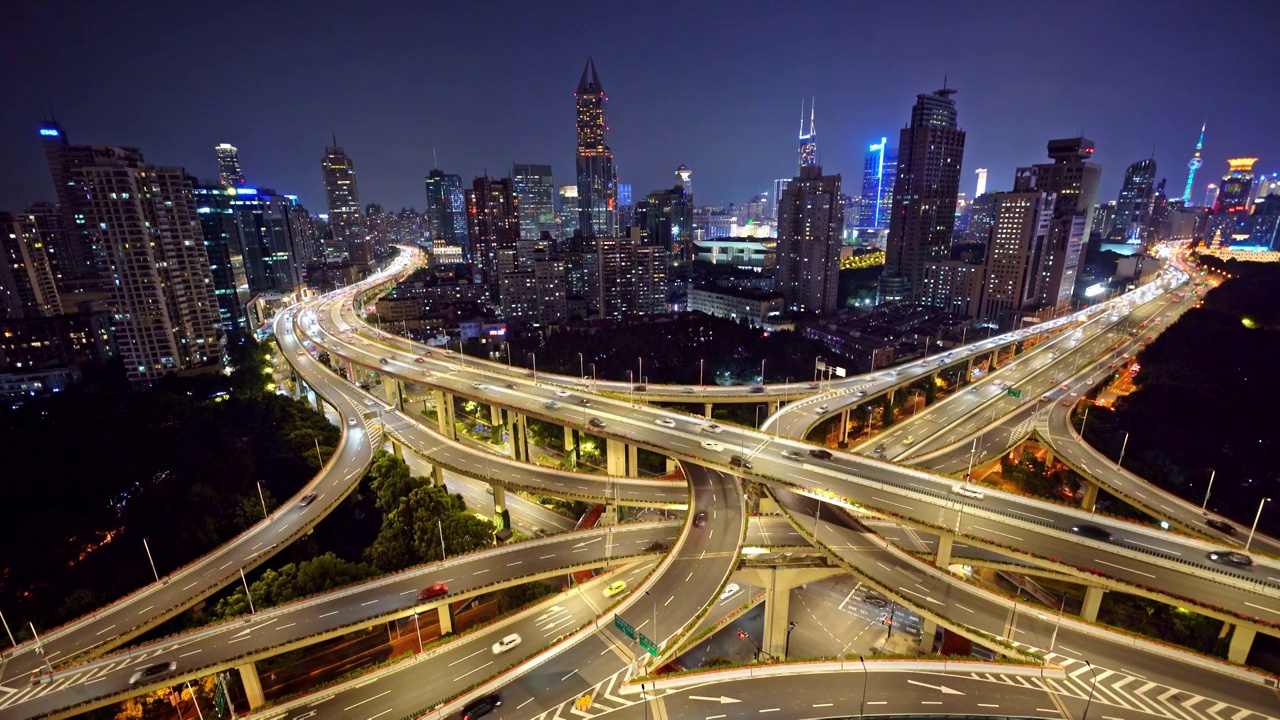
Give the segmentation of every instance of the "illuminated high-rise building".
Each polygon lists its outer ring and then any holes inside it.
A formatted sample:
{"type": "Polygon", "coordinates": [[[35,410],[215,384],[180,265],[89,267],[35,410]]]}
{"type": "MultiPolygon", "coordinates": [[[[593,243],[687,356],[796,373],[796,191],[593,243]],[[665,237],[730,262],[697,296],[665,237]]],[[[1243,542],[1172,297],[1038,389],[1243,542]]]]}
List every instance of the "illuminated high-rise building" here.
{"type": "Polygon", "coordinates": [[[952,98],[956,91],[945,87],[931,93],[919,94],[912,110],[910,124],[900,131],[897,172],[886,250],[886,262],[880,280],[879,293],[881,301],[913,300],[921,296],[925,262],[947,260],[950,252],[966,133],[958,128],[955,102],[952,98]]]}
{"type": "Polygon", "coordinates": [[[844,210],[840,191],[841,175],[823,175],[821,165],[808,165],[800,168],[799,175],[789,183],[783,192],[778,214],[778,240],[776,256],[776,290],[784,295],[789,308],[807,312],[828,313],[836,309],[840,252],[844,210]]]}
{"type": "Polygon", "coordinates": [[[1214,208],[1214,212],[1221,213],[1248,211],[1250,203],[1254,177],[1253,167],[1258,158],[1228,158],[1229,171],[1222,179],[1219,191],[1214,208]]]}
{"type": "Polygon", "coordinates": [[[432,240],[443,240],[448,244],[462,248],[464,257],[470,256],[466,215],[465,197],[460,175],[446,174],[438,169],[434,169],[425,177],[425,184],[427,200],[426,212],[428,232],[432,240]]]}
{"type": "Polygon", "coordinates": [[[1219,193],[1219,187],[1215,184],[1211,183],[1206,186],[1204,201],[1204,206],[1211,209],[1215,207],[1219,193]]]}
{"type": "Polygon", "coordinates": [[[472,260],[483,272],[485,280],[493,289],[493,298],[497,296],[501,271],[514,269],[514,255],[520,235],[519,207],[510,178],[497,179],[483,176],[474,179],[472,188],[465,191],[466,205],[466,216],[472,260]],[[504,267],[502,261],[506,262],[513,267],[504,267]]]}
{"type": "Polygon", "coordinates": [[[888,146],[886,138],[882,137],[880,141],[870,145],[865,159],[862,192],[862,200],[859,210],[858,226],[865,228],[887,229],[893,202],[893,191],[897,173],[897,150],[888,146]]]}
{"type": "Polygon", "coordinates": [[[1150,226],[1150,214],[1155,184],[1156,163],[1154,159],[1145,159],[1131,165],[1127,168],[1112,218],[1110,230],[1106,238],[1107,242],[1121,244],[1139,244],[1149,239],[1150,226]]]}
{"type": "Polygon", "coordinates": [[[1269,175],[1263,174],[1255,177],[1253,185],[1252,196],[1252,202],[1255,203],[1263,200],[1267,197],[1273,194],[1280,194],[1280,173],[1274,172],[1269,175]]]}
{"type": "Polygon", "coordinates": [[[555,202],[556,189],[550,165],[522,164],[514,164],[511,177],[513,189],[519,206],[520,240],[537,240],[543,232],[549,233],[553,238],[559,238],[559,226],[556,221],[555,202]]]}
{"type": "Polygon", "coordinates": [[[617,234],[617,179],[612,152],[607,143],[607,126],[605,116],[607,98],[595,68],[593,60],[589,57],[575,94],[577,139],[576,167],[577,173],[579,226],[584,234],[608,238],[617,234]]]}
{"type": "Polygon", "coordinates": [[[219,182],[224,186],[241,186],[245,184],[245,180],[238,156],[238,149],[227,143],[220,143],[215,149],[217,159],[219,182]]]}
{"type": "Polygon", "coordinates": [[[65,131],[54,119],[40,124],[39,133],[53,182],[61,218],[61,227],[55,247],[55,254],[60,256],[60,276],[64,284],[60,290],[65,296],[80,291],[108,290],[110,280],[105,248],[98,244],[98,235],[91,232],[81,208],[85,200],[79,193],[72,175],[75,168],[93,164],[95,160],[95,146],[72,146],[65,131]]]}
{"type": "Polygon", "coordinates": [[[818,161],[817,155],[816,132],[814,121],[814,109],[815,101],[811,99],[809,107],[809,128],[807,133],[805,130],[804,101],[802,101],[799,141],[799,166],[801,167],[817,165],[818,161]]]}
{"type": "Polygon", "coordinates": [[[1188,175],[1187,180],[1182,198],[1184,205],[1190,205],[1195,175],[1197,170],[1203,165],[1203,160],[1201,156],[1205,129],[1205,124],[1202,124],[1201,132],[1195,148],[1195,153],[1188,163],[1188,175]]]}
{"type": "Polygon", "coordinates": [[[335,136],[333,145],[327,147],[322,162],[324,185],[329,212],[329,223],[335,244],[345,250],[348,260],[356,264],[368,264],[372,259],[372,249],[366,241],[362,209],[360,204],[354,164],[343,148],[337,146],[335,136]]]}
{"type": "Polygon", "coordinates": [[[976,198],[982,196],[986,191],[988,170],[985,168],[979,168],[975,170],[977,178],[977,183],[974,197],[976,198]]]}
{"type": "Polygon", "coordinates": [[[686,164],[681,164],[675,172],[676,184],[683,188],[685,194],[692,199],[692,184],[691,180],[692,172],[686,164]]]}
{"type": "Polygon", "coordinates": [[[6,212],[0,212],[0,318],[22,318],[49,317],[61,313],[60,302],[47,252],[37,228],[23,216],[16,216],[6,212]]]}

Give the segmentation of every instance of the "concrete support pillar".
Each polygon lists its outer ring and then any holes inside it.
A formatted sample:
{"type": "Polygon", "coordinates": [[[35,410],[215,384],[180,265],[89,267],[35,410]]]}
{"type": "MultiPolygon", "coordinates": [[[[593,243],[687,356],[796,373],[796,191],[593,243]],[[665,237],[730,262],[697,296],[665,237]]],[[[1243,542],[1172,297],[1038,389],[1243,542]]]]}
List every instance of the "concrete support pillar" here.
{"type": "Polygon", "coordinates": [[[1226,622],[1224,621],[1219,633],[1218,638],[1220,640],[1226,637],[1231,631],[1233,627],[1233,623],[1226,622]]]}
{"type": "Polygon", "coordinates": [[[259,707],[266,703],[260,679],[254,663],[250,662],[243,665],[237,666],[249,705],[251,710],[259,707]]]}
{"type": "Polygon", "coordinates": [[[998,362],[999,354],[999,350],[998,348],[991,351],[991,357],[989,365],[989,370],[992,371],[997,370],[999,366],[998,362]]]}
{"type": "Polygon", "coordinates": [[[785,659],[786,645],[789,617],[789,606],[791,585],[779,577],[781,571],[775,568],[767,574],[764,627],[762,649],[771,656],[778,659],[785,659]]]}
{"type": "Polygon", "coordinates": [[[1089,586],[1086,591],[1081,612],[1081,618],[1090,622],[1096,622],[1100,604],[1106,592],[1104,588],[1089,586]]]}
{"type": "Polygon", "coordinates": [[[1099,486],[1091,482],[1084,482],[1084,495],[1081,503],[1081,507],[1086,510],[1092,512],[1096,506],[1099,490],[1099,486]]]}
{"type": "Polygon", "coordinates": [[[893,404],[897,390],[896,388],[890,390],[887,395],[888,399],[888,403],[891,407],[893,404]]]}
{"type": "Polygon", "coordinates": [[[434,390],[433,394],[436,410],[439,431],[448,438],[456,440],[456,429],[454,421],[453,398],[452,394],[439,390],[434,390]]]}
{"type": "Polygon", "coordinates": [[[844,439],[847,432],[849,419],[849,411],[847,408],[840,413],[839,427],[837,441],[838,442],[844,439]]]}
{"type": "Polygon", "coordinates": [[[628,444],[626,448],[627,476],[632,477],[639,477],[638,458],[638,447],[634,445],[628,444]]]}
{"type": "Polygon", "coordinates": [[[1056,459],[1056,457],[1052,448],[1046,447],[1046,454],[1045,465],[1046,471],[1051,471],[1056,459]]]}
{"type": "Polygon", "coordinates": [[[972,381],[973,371],[973,357],[970,357],[966,362],[965,372],[962,384],[967,384],[972,381]]]}
{"type": "Polygon", "coordinates": [[[665,459],[665,472],[669,475],[673,474],[677,471],[678,467],[677,462],[674,458],[668,456],[665,459]]]}
{"type": "Polygon", "coordinates": [[[495,426],[503,423],[503,419],[502,408],[496,405],[491,404],[489,405],[490,417],[490,424],[495,426]]]}
{"type": "Polygon", "coordinates": [[[563,428],[564,440],[564,447],[566,454],[577,447],[576,432],[572,427],[564,426],[563,428]]]}
{"type": "Polygon", "coordinates": [[[391,447],[391,452],[394,456],[403,460],[404,458],[403,446],[392,436],[386,436],[387,439],[391,447]]]}
{"type": "Polygon", "coordinates": [[[1232,634],[1228,651],[1228,660],[1233,663],[1242,665],[1247,663],[1252,644],[1256,634],[1256,630],[1242,625],[1236,625],[1232,634]]]}
{"type": "Polygon", "coordinates": [[[768,402],[768,411],[770,415],[777,413],[780,408],[780,401],[776,400],[772,400],[768,402]]]}
{"type": "Polygon", "coordinates": [[[508,517],[505,501],[505,488],[494,483],[491,487],[493,491],[494,507],[494,524],[499,528],[504,528],[508,526],[508,517]]]}
{"type": "Polygon", "coordinates": [[[398,409],[401,409],[400,398],[400,380],[389,376],[384,376],[382,386],[386,400],[389,404],[398,409]]]}
{"type": "Polygon", "coordinates": [[[439,487],[443,487],[445,484],[443,474],[443,468],[438,465],[432,465],[432,480],[434,484],[439,487]]]}
{"type": "Polygon", "coordinates": [[[606,438],[606,474],[617,477],[626,475],[626,445],[623,441],[610,438],[606,438]]]}
{"type": "Polygon", "coordinates": [[[928,654],[932,652],[934,641],[937,631],[937,622],[926,618],[922,618],[921,635],[921,654],[928,654]]]}
{"type": "Polygon", "coordinates": [[[527,427],[528,423],[527,415],[517,414],[512,425],[512,434],[513,438],[516,442],[517,454],[517,459],[523,462],[529,462],[530,458],[527,427]]]}
{"type": "Polygon", "coordinates": [[[441,605],[437,609],[441,636],[453,633],[453,619],[450,604],[446,603],[441,605]]]}
{"type": "Polygon", "coordinates": [[[766,493],[761,495],[759,501],[758,512],[761,514],[778,514],[782,511],[774,498],[766,493]]]}
{"type": "Polygon", "coordinates": [[[704,404],[704,410],[703,414],[705,418],[710,419],[712,418],[712,411],[713,403],[708,402],[704,404]]]}
{"type": "Polygon", "coordinates": [[[939,535],[937,551],[935,557],[935,565],[940,568],[945,569],[950,565],[953,542],[953,537],[946,535],[939,535]]]}

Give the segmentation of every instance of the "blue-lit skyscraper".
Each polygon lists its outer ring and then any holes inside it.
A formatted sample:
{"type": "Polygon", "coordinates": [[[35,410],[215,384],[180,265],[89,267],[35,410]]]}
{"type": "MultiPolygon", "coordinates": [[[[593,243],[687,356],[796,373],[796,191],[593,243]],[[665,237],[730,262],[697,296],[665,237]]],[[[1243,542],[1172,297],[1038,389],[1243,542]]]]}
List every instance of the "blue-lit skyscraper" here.
{"type": "Polygon", "coordinates": [[[431,239],[443,239],[447,244],[463,248],[464,257],[470,258],[464,193],[460,176],[446,173],[434,168],[425,179],[427,201],[426,212],[431,239]]]}
{"type": "Polygon", "coordinates": [[[897,150],[887,146],[887,138],[882,137],[879,143],[870,144],[865,161],[859,222],[859,227],[868,228],[888,229],[893,197],[893,190],[897,174],[897,150]]]}

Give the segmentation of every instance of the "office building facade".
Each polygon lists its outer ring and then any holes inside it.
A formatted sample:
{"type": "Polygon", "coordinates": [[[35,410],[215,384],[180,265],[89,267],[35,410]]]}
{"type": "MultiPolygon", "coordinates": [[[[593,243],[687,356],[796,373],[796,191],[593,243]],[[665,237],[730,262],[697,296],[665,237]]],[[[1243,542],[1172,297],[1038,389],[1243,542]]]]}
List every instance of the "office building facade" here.
{"type": "Polygon", "coordinates": [[[879,287],[881,301],[915,300],[920,297],[925,262],[948,260],[953,231],[966,132],[958,128],[953,89],[944,88],[935,92],[917,95],[909,125],[900,131],[897,172],[886,250],[886,261],[879,287]]]}
{"type": "Polygon", "coordinates": [[[238,149],[227,143],[221,143],[215,147],[217,162],[219,181],[223,186],[237,187],[245,185],[245,179],[238,155],[238,149]]]}
{"type": "Polygon", "coordinates": [[[427,199],[426,210],[428,232],[431,240],[442,239],[447,243],[463,248],[464,256],[470,257],[466,212],[465,194],[460,176],[446,173],[438,169],[433,169],[425,178],[426,195],[427,199]]]}
{"type": "Polygon", "coordinates": [[[1110,229],[1106,237],[1106,242],[1124,244],[1140,244],[1149,240],[1151,227],[1150,214],[1155,185],[1156,164],[1154,159],[1145,159],[1131,165],[1127,168],[1112,216],[1110,229]]]}
{"type": "Polygon", "coordinates": [[[575,94],[577,141],[576,163],[578,198],[578,226],[585,236],[611,237],[617,234],[617,179],[612,151],[607,144],[607,126],[605,116],[607,98],[595,68],[593,60],[589,57],[575,94]]]}
{"type": "Polygon", "coordinates": [[[61,306],[53,272],[49,260],[49,254],[37,229],[23,216],[0,211],[0,317],[18,318],[48,317],[61,313],[61,306]]]}
{"type": "Polygon", "coordinates": [[[858,227],[888,230],[893,198],[893,193],[897,172],[897,150],[888,146],[887,138],[882,137],[880,141],[870,145],[865,158],[861,202],[859,209],[858,227]]]}
{"type": "MultiPolygon", "coordinates": [[[[519,209],[511,180],[479,177],[474,179],[472,187],[465,192],[466,210],[469,244],[472,250],[471,258],[481,271],[487,284],[493,289],[494,299],[498,296],[500,273],[514,267],[503,267],[503,253],[514,253],[520,238],[519,209]]],[[[507,265],[512,265],[515,257],[511,255],[505,260],[507,265]]]]}
{"type": "Polygon", "coordinates": [[[776,266],[777,290],[786,297],[789,308],[805,312],[828,313],[836,310],[841,237],[843,226],[843,210],[840,175],[823,175],[821,165],[803,166],[798,176],[789,183],[783,192],[779,212],[776,266]]]}
{"type": "Polygon", "coordinates": [[[519,206],[520,236],[521,240],[536,240],[545,232],[557,240],[560,236],[559,226],[556,220],[555,201],[556,188],[550,165],[514,164],[511,175],[512,186],[519,206]]]}
{"type": "Polygon", "coordinates": [[[355,171],[354,164],[343,148],[337,146],[335,137],[333,145],[326,147],[322,163],[324,186],[328,209],[328,220],[335,246],[344,248],[348,261],[358,265],[367,264],[373,260],[372,249],[367,242],[355,171]]]}
{"type": "Polygon", "coordinates": [[[978,316],[1006,328],[1016,325],[1022,312],[1037,306],[1040,295],[1040,284],[1037,275],[1053,221],[1054,203],[1053,193],[1033,192],[991,193],[994,197],[993,225],[986,249],[986,276],[978,316]]]}

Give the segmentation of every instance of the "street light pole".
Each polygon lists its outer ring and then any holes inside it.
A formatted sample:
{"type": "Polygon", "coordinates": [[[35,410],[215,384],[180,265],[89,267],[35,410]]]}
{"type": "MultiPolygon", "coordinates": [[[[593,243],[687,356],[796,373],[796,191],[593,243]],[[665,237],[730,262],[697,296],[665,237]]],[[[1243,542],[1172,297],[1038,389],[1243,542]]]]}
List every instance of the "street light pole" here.
{"type": "Polygon", "coordinates": [[[1260,503],[1253,522],[1248,539],[1243,551],[1248,552],[1263,508],[1267,502],[1270,502],[1271,498],[1265,496],[1260,503]]]}
{"type": "Polygon", "coordinates": [[[29,622],[37,647],[37,652],[41,657],[49,673],[53,673],[53,669],[45,653],[41,639],[40,639],[33,623],[29,622]]]}
{"type": "Polygon", "coordinates": [[[1116,464],[1116,468],[1119,469],[1122,463],[1124,454],[1127,447],[1127,442],[1129,438],[1129,433],[1126,431],[1124,440],[1122,446],[1119,457],[1116,464]]]}
{"type": "Polygon", "coordinates": [[[699,386],[704,388],[704,367],[705,359],[700,359],[699,364],[699,386]]]}
{"type": "Polygon", "coordinates": [[[584,357],[582,352],[578,352],[579,357],[580,361],[580,376],[585,377],[585,372],[584,357]]]}
{"type": "Polygon", "coordinates": [[[1082,720],[1087,720],[1087,715],[1096,686],[1096,672],[1093,668],[1090,661],[1084,660],[1091,673],[1091,678],[1090,693],[1087,699],[1085,708],[1082,716],[1082,720]]]}
{"type": "Polygon", "coordinates": [[[1202,512],[1207,510],[1207,502],[1209,498],[1213,482],[1216,475],[1216,470],[1211,470],[1211,474],[1202,505],[1202,512]]]}
{"type": "Polygon", "coordinates": [[[250,590],[242,568],[239,570],[246,593],[246,594],[251,611],[251,615],[256,613],[253,603],[250,590]]]}
{"type": "Polygon", "coordinates": [[[966,484],[970,482],[971,473],[976,453],[977,439],[975,436],[971,448],[971,452],[968,465],[968,468],[964,477],[964,480],[966,484]]]}
{"type": "Polygon", "coordinates": [[[1066,597],[1064,593],[1062,600],[1059,615],[1056,622],[1048,651],[1052,652],[1056,644],[1056,639],[1065,608],[1065,603],[1066,597]]]}
{"type": "Polygon", "coordinates": [[[532,360],[532,365],[533,379],[536,385],[537,381],[536,356],[536,353],[530,353],[532,360]]]}
{"type": "Polygon", "coordinates": [[[790,657],[789,650],[790,635],[797,625],[795,621],[789,621],[784,648],[784,659],[790,657]]]}
{"type": "Polygon", "coordinates": [[[761,381],[760,379],[761,384],[765,384],[765,374],[766,360],[762,358],[761,365],[761,381]]]}
{"type": "Polygon", "coordinates": [[[143,538],[143,542],[150,565],[154,575],[157,582],[159,581],[158,573],[151,554],[149,548],[146,538],[143,538]]]}
{"type": "Polygon", "coordinates": [[[204,720],[202,712],[200,709],[195,693],[188,680],[185,684],[197,712],[199,720],[204,720]]]}
{"type": "Polygon", "coordinates": [[[635,377],[629,369],[628,372],[630,392],[630,404],[634,407],[635,377]]]}
{"type": "Polygon", "coordinates": [[[652,616],[654,640],[656,646],[663,641],[659,636],[656,624],[656,598],[653,597],[650,592],[646,590],[645,592],[645,596],[650,598],[652,605],[652,616]]]}
{"type": "Polygon", "coordinates": [[[12,645],[16,648],[18,644],[16,642],[8,625],[4,618],[2,613],[0,613],[0,624],[3,624],[5,630],[12,645]]]}
{"type": "Polygon", "coordinates": [[[318,437],[313,437],[314,443],[317,454],[318,462],[322,468],[324,464],[323,459],[318,443],[318,437]]]}
{"type": "Polygon", "coordinates": [[[442,527],[442,520],[438,517],[437,522],[442,552],[442,562],[447,560],[447,556],[445,548],[445,544],[442,527]]]}
{"type": "Polygon", "coordinates": [[[419,644],[419,655],[423,652],[424,648],[420,630],[419,619],[419,614],[414,612],[413,617],[415,624],[416,633],[419,644]]]}
{"type": "Polygon", "coordinates": [[[264,519],[266,519],[269,515],[266,508],[264,495],[262,490],[260,481],[256,481],[256,483],[260,498],[264,514],[264,519]]]}
{"type": "Polygon", "coordinates": [[[859,718],[865,717],[865,709],[868,684],[868,673],[864,657],[860,654],[858,657],[863,669],[864,677],[863,691],[861,697],[859,718]]]}

